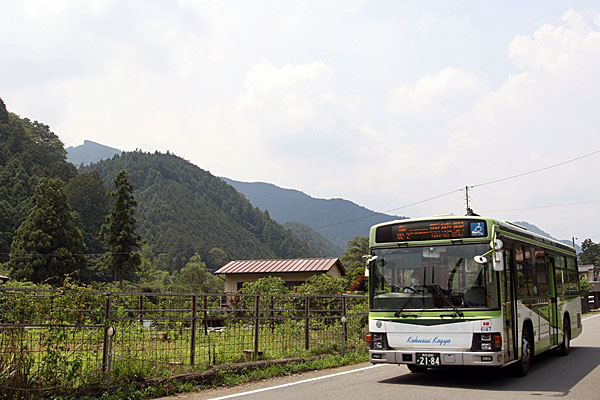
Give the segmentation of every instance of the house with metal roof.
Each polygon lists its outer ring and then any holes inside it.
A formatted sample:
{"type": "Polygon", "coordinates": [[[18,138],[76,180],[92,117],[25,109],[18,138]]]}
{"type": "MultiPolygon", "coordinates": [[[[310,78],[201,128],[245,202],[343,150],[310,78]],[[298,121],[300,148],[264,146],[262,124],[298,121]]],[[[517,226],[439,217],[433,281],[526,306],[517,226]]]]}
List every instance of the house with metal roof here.
{"type": "Polygon", "coordinates": [[[321,274],[327,274],[334,277],[341,277],[346,275],[345,271],[339,259],[340,258],[308,258],[306,259],[287,259],[265,260],[233,260],[216,271],[215,274],[224,275],[225,279],[225,292],[232,293],[240,289],[245,282],[253,282],[261,278],[269,276],[279,277],[286,281],[289,288],[303,283],[309,278],[314,275],[321,274]]]}

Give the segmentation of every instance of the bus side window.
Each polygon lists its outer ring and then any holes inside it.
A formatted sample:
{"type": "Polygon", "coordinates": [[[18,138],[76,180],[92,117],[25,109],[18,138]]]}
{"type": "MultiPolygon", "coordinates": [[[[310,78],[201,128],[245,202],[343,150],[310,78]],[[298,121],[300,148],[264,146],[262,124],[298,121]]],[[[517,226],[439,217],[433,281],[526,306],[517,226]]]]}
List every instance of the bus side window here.
{"type": "Polygon", "coordinates": [[[557,256],[555,259],[555,275],[556,293],[557,297],[562,297],[565,293],[565,286],[567,282],[567,278],[565,268],[565,260],[564,256],[557,256]]]}
{"type": "Polygon", "coordinates": [[[522,246],[515,246],[515,272],[517,292],[517,298],[521,299],[528,296],[526,278],[525,274],[524,261],[524,252],[522,246]]]}
{"type": "Polygon", "coordinates": [[[534,269],[532,257],[532,248],[528,247],[523,247],[523,268],[525,279],[525,284],[527,292],[527,296],[531,297],[537,295],[538,291],[534,269]]]}
{"type": "Polygon", "coordinates": [[[579,281],[577,269],[576,262],[574,258],[567,258],[567,276],[568,278],[567,293],[571,295],[579,295],[579,281]]]}
{"type": "Polygon", "coordinates": [[[535,275],[537,283],[538,293],[536,294],[548,295],[547,269],[545,257],[546,255],[544,250],[536,249],[535,252],[535,275]]]}

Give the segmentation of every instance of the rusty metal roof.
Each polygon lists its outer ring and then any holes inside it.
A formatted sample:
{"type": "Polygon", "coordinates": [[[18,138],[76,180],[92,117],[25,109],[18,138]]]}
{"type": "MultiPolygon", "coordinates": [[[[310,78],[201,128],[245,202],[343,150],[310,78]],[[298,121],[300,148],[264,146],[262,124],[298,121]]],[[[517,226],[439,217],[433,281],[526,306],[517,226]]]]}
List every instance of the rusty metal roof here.
{"type": "Polygon", "coordinates": [[[266,260],[233,260],[216,271],[215,274],[241,274],[264,273],[279,273],[302,272],[327,272],[336,265],[338,266],[342,275],[345,275],[345,271],[341,263],[338,258],[309,258],[305,259],[288,259],[266,260]]]}

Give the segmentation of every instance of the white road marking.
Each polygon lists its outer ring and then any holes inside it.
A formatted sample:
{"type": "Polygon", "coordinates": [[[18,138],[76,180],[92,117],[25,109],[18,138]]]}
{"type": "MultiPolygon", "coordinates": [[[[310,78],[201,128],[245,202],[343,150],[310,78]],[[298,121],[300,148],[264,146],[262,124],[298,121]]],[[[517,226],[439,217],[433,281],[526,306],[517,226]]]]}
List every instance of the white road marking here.
{"type": "MultiPolygon", "coordinates": [[[[378,364],[374,365],[357,369],[323,376],[289,383],[255,390],[218,397],[209,400],[224,400],[253,394],[268,391],[300,384],[321,380],[338,376],[349,374],[383,366],[388,364],[378,364]]],[[[598,317],[600,317],[600,314],[584,318],[582,321],[584,321],[598,317]]]]}
{"type": "Polygon", "coordinates": [[[215,398],[209,400],[222,400],[253,394],[277,389],[291,386],[325,379],[338,376],[349,374],[366,370],[387,365],[385,364],[377,364],[370,366],[361,368],[353,370],[341,372],[324,376],[317,377],[303,380],[280,385],[264,388],[259,389],[246,392],[223,396],[215,398]]]}
{"type": "Polygon", "coordinates": [[[600,316],[600,314],[596,314],[596,315],[584,318],[582,321],[584,321],[595,318],[600,316]]]}

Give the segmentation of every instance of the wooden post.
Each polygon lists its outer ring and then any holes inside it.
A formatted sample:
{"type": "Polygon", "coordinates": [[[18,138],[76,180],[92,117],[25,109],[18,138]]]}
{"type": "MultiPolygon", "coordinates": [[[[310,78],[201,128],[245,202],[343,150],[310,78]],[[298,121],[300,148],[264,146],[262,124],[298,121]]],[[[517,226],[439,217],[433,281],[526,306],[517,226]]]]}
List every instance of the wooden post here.
{"type": "Polygon", "coordinates": [[[196,316],[196,312],[197,296],[193,294],[192,299],[192,318],[191,333],[190,356],[190,365],[194,365],[195,363],[196,336],[196,323],[197,325],[196,316]]]}
{"type": "MultiPolygon", "coordinates": [[[[342,313],[344,318],[343,321],[348,321],[347,320],[347,308],[346,297],[342,295],[342,313]]],[[[347,341],[347,326],[346,322],[344,322],[343,325],[343,340],[346,341],[347,341]]]]}
{"type": "Polygon", "coordinates": [[[102,371],[105,372],[107,368],[108,358],[109,346],[109,342],[110,338],[108,334],[108,330],[110,325],[110,315],[111,301],[110,294],[107,294],[106,300],[105,317],[105,324],[104,335],[103,348],[102,371]]]}
{"type": "Polygon", "coordinates": [[[271,308],[270,313],[271,321],[270,320],[271,331],[273,335],[275,330],[274,315],[274,296],[271,296],[271,304],[270,308],[271,308]]]}
{"type": "Polygon", "coordinates": [[[259,323],[260,309],[260,295],[256,295],[255,321],[255,335],[254,352],[254,356],[255,360],[258,359],[259,349],[259,339],[260,327],[259,323]]]}
{"type": "Polygon", "coordinates": [[[142,325],[143,328],[143,295],[140,295],[139,298],[139,302],[140,318],[140,322],[142,325]]]}
{"type": "Polygon", "coordinates": [[[208,316],[207,301],[207,294],[203,295],[203,320],[204,332],[206,336],[208,333],[208,324],[207,320],[208,316]]]}
{"type": "Polygon", "coordinates": [[[310,310],[310,297],[306,295],[305,300],[305,349],[309,351],[310,343],[309,331],[310,329],[310,316],[309,318],[310,310]]]}

